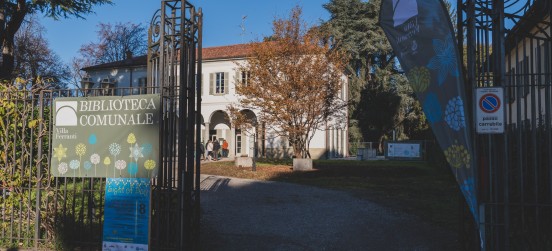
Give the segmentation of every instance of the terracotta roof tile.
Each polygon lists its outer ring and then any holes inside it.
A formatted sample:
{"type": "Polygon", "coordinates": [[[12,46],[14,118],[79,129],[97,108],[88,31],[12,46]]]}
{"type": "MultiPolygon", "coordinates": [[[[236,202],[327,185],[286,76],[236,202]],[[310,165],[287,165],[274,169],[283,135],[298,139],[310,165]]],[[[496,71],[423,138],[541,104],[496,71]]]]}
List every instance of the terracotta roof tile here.
{"type": "Polygon", "coordinates": [[[220,59],[239,58],[245,57],[251,53],[251,48],[250,44],[238,44],[234,45],[222,46],[217,47],[213,47],[203,48],[202,52],[203,59],[206,60],[220,59]]]}
{"type": "MultiPolygon", "coordinates": [[[[222,46],[215,47],[211,47],[203,48],[202,51],[203,60],[229,59],[236,58],[241,58],[245,57],[251,53],[251,48],[250,44],[238,44],[234,45],[222,46]]],[[[84,71],[111,68],[131,67],[144,66],[147,64],[147,55],[142,55],[126,60],[95,65],[83,68],[84,71]]]]}

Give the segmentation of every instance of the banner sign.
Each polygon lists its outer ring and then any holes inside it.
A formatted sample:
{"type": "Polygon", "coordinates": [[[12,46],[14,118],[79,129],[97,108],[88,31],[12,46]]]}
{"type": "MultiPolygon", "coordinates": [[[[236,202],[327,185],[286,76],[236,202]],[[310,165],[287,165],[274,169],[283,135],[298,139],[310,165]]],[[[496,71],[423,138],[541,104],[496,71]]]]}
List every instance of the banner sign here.
{"type": "Polygon", "coordinates": [[[150,185],[150,179],[144,178],[107,178],[106,183],[102,250],[105,251],[148,251],[149,225],[150,185]]]}
{"type": "Polygon", "coordinates": [[[51,172],[54,177],[139,177],[148,178],[156,176],[159,159],[159,145],[160,97],[157,93],[146,95],[121,96],[113,97],[97,97],[55,98],[53,107],[56,109],[53,111],[54,121],[52,137],[51,172]]]}
{"type": "Polygon", "coordinates": [[[464,196],[477,223],[478,223],[478,206],[476,189],[474,180],[475,176],[473,153],[470,137],[470,123],[466,115],[464,86],[458,49],[449,15],[444,4],[441,0],[382,0],[380,12],[380,23],[408,79],[422,106],[427,119],[430,124],[440,146],[443,150],[464,196]]]}
{"type": "Polygon", "coordinates": [[[492,88],[476,88],[476,102],[477,100],[476,109],[476,129],[477,133],[482,134],[493,134],[504,133],[505,123],[504,109],[503,102],[503,88],[499,87],[492,88]]]}

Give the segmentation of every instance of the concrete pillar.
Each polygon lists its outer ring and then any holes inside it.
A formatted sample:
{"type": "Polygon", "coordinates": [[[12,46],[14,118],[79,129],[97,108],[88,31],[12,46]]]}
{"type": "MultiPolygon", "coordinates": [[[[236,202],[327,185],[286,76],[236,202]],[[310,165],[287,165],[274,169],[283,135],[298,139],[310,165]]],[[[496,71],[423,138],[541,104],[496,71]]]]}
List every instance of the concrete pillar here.
{"type": "Polygon", "coordinates": [[[210,122],[206,122],[204,123],[205,125],[205,132],[204,137],[205,135],[204,139],[205,137],[205,142],[206,144],[209,139],[210,139],[209,136],[210,126],[210,122]]]}
{"type": "Polygon", "coordinates": [[[236,142],[235,144],[236,138],[236,131],[234,127],[231,127],[230,132],[229,139],[231,140],[228,140],[229,144],[229,156],[230,158],[234,158],[235,157],[236,147],[236,142]]]}

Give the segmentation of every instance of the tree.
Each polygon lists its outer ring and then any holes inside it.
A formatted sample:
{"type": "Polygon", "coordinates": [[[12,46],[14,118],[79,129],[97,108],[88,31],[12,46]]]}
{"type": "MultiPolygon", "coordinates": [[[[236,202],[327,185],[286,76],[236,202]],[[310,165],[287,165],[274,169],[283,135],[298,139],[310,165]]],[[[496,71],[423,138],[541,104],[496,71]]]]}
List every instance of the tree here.
{"type": "Polygon", "coordinates": [[[37,21],[34,16],[29,16],[28,21],[24,22],[22,26],[15,36],[15,45],[14,56],[15,62],[14,71],[14,75],[18,80],[19,83],[24,83],[29,86],[33,86],[38,82],[45,83],[51,87],[58,88],[66,86],[70,74],[67,66],[63,64],[60,59],[49,47],[47,41],[43,38],[44,28],[37,21]]]}
{"type": "Polygon", "coordinates": [[[102,23],[98,24],[99,30],[97,31],[99,42],[95,43],[92,42],[81,46],[80,51],[82,58],[90,60],[89,64],[98,64],[125,60],[129,55],[129,53],[133,55],[145,55],[147,48],[147,34],[145,26],[141,24],[134,24],[129,22],[127,23],[118,23],[114,25],[107,23],[102,23]]]}
{"type": "Polygon", "coordinates": [[[399,136],[406,139],[407,135],[402,134],[405,118],[411,123],[416,120],[423,124],[423,116],[412,108],[416,106],[412,91],[409,87],[405,78],[382,29],[378,26],[379,8],[381,0],[362,1],[358,0],[332,0],[323,6],[331,13],[330,19],[322,25],[322,29],[330,35],[334,45],[334,49],[346,51],[350,58],[349,63],[346,68],[346,73],[349,78],[349,137],[351,141],[371,141],[378,142],[381,151],[384,142],[394,130],[399,131],[399,136]]]}
{"type": "Polygon", "coordinates": [[[230,107],[234,124],[239,123],[240,117],[239,108],[258,111],[260,119],[278,136],[287,138],[294,151],[294,156],[300,158],[310,157],[309,150],[309,145],[314,133],[329,121],[334,121],[344,116],[346,105],[339,95],[344,81],[343,72],[346,61],[344,54],[330,48],[328,44],[321,43],[323,36],[318,29],[307,29],[307,25],[301,18],[301,7],[296,7],[291,11],[289,19],[276,19],[273,23],[273,35],[271,41],[260,42],[251,44],[252,52],[246,63],[238,65],[239,70],[250,75],[245,83],[239,79],[236,88],[239,98],[240,108],[230,107]]]}
{"type": "Polygon", "coordinates": [[[20,28],[27,15],[39,12],[44,13],[45,15],[56,19],[61,17],[65,18],[72,16],[82,18],[81,14],[87,14],[92,12],[92,5],[111,3],[111,0],[74,0],[70,1],[48,0],[37,1],[25,0],[0,0],[0,44],[2,51],[0,62],[0,80],[9,81],[13,78],[13,72],[15,64],[15,35],[20,28]]]}

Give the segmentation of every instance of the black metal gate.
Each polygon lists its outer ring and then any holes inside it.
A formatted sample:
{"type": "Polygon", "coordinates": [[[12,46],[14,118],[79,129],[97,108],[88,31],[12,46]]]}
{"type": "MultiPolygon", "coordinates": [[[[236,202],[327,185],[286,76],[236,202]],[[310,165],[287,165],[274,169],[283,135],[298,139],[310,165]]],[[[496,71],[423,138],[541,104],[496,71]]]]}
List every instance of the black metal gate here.
{"type": "MultiPolygon", "coordinates": [[[[126,95],[132,93],[131,88],[82,90],[53,90],[37,85],[30,89],[22,83],[19,87],[0,86],[0,248],[10,248],[55,250],[101,250],[104,201],[106,178],[82,178],[54,177],[50,175],[50,163],[52,124],[52,102],[57,97],[74,97],[90,95],[126,95]]],[[[150,234],[150,250],[194,250],[199,248],[199,156],[194,154],[199,147],[199,117],[201,106],[200,89],[201,64],[195,64],[201,61],[201,33],[202,13],[186,1],[170,1],[164,0],[159,11],[154,15],[150,29],[148,60],[148,87],[140,90],[143,93],[160,93],[163,113],[160,129],[160,155],[161,164],[158,177],[152,180],[152,190],[150,234]]]]}
{"type": "Polygon", "coordinates": [[[550,19],[552,12],[552,2],[548,0],[458,0],[458,36],[464,56],[468,82],[467,93],[473,94],[478,87],[503,87],[505,95],[503,105],[506,111],[506,126],[504,134],[490,135],[474,135],[479,172],[478,182],[480,194],[482,239],[486,250],[552,250],[552,85],[551,81],[552,67],[552,44],[550,19]]]}
{"type": "Polygon", "coordinates": [[[176,1],[164,0],[160,9],[153,17],[149,31],[148,70],[148,79],[150,84],[158,88],[162,97],[162,108],[165,115],[161,125],[160,145],[163,153],[163,162],[157,178],[153,182],[152,204],[153,208],[152,219],[151,246],[153,250],[183,250],[184,248],[197,249],[199,237],[199,218],[200,206],[199,181],[200,156],[196,152],[200,143],[201,83],[201,47],[202,13],[195,10],[194,6],[185,1],[176,1]]]}

